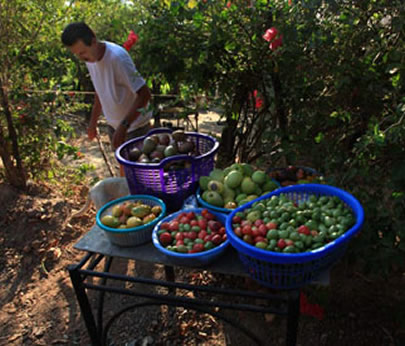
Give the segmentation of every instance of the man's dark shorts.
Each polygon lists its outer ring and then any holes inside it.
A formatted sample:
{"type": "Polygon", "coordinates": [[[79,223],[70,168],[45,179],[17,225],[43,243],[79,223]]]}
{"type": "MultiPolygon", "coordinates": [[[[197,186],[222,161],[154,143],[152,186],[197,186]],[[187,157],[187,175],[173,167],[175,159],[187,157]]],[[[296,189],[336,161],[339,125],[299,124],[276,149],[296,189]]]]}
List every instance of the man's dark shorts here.
{"type": "MultiPolygon", "coordinates": [[[[143,136],[149,132],[149,131],[152,127],[150,123],[149,123],[145,125],[132,131],[127,133],[126,141],[138,137],[143,136]]],[[[107,130],[111,145],[112,147],[112,141],[113,135],[115,131],[114,128],[108,125],[107,130]]]]}

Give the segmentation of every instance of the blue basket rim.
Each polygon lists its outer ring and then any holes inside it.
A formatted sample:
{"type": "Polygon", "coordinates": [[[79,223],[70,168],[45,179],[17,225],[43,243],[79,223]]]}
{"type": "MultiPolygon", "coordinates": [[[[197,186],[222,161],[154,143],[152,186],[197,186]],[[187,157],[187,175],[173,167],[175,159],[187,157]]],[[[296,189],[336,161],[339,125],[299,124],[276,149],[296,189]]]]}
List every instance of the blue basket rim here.
{"type": "MultiPolygon", "coordinates": [[[[185,212],[193,212],[198,213],[207,208],[190,208],[188,209],[183,209],[177,212],[171,214],[160,220],[158,224],[155,225],[152,234],[152,241],[155,247],[160,251],[168,256],[177,258],[188,259],[200,258],[214,255],[224,250],[230,243],[228,239],[213,249],[197,253],[189,254],[185,254],[167,250],[160,244],[158,232],[162,223],[170,221],[179,215],[185,212]]],[[[225,227],[226,215],[209,210],[209,212],[216,216],[216,217],[225,227]]]]}
{"type": "Polygon", "coordinates": [[[159,222],[166,214],[166,206],[164,202],[160,199],[153,196],[140,194],[138,195],[130,195],[119,198],[109,202],[103,206],[99,209],[96,215],[96,224],[102,229],[109,232],[118,233],[138,232],[155,226],[155,224],[159,222]],[[134,228],[124,229],[113,228],[106,226],[101,223],[100,217],[105,210],[116,204],[121,203],[128,200],[151,200],[155,202],[161,206],[162,210],[161,214],[155,219],[148,224],[139,226],[134,228]]]}
{"type": "Polygon", "coordinates": [[[347,192],[339,188],[333,186],[322,184],[302,184],[283,187],[258,198],[234,210],[227,216],[226,223],[226,229],[227,237],[233,247],[244,254],[260,259],[271,262],[280,263],[301,263],[318,259],[331,252],[338,246],[344,245],[351,237],[360,231],[364,221],[364,211],[359,201],[353,196],[347,192]],[[308,252],[294,254],[274,252],[257,248],[245,242],[235,235],[232,229],[232,219],[236,213],[251,207],[255,202],[285,193],[296,192],[300,191],[310,193],[322,193],[335,196],[339,198],[351,208],[355,215],[356,219],[356,223],[341,236],[322,247],[308,252]]]}
{"type": "MultiPolygon", "coordinates": [[[[201,195],[201,189],[199,185],[197,188],[196,195],[197,201],[204,207],[208,209],[222,213],[228,214],[232,212],[232,211],[236,209],[230,209],[219,207],[212,205],[205,201],[203,199],[201,195]]],[[[278,188],[281,188],[281,186],[279,182],[274,179],[271,179],[273,182],[277,184],[278,188]]]]}
{"type": "MultiPolygon", "coordinates": [[[[164,159],[158,163],[141,163],[130,161],[126,159],[121,155],[121,151],[128,146],[132,145],[133,143],[143,141],[147,137],[156,133],[165,133],[167,132],[172,133],[171,129],[162,128],[160,129],[156,129],[149,131],[146,135],[134,138],[121,144],[116,150],[115,153],[116,158],[120,164],[138,167],[151,168],[160,168],[164,166],[168,162],[166,161],[180,160],[184,159],[187,155],[175,155],[164,159]]],[[[213,143],[213,148],[208,152],[195,157],[189,156],[190,161],[196,160],[200,160],[207,157],[211,156],[215,154],[219,148],[219,142],[213,137],[209,135],[203,134],[197,132],[185,131],[184,134],[207,139],[213,143]]]]}

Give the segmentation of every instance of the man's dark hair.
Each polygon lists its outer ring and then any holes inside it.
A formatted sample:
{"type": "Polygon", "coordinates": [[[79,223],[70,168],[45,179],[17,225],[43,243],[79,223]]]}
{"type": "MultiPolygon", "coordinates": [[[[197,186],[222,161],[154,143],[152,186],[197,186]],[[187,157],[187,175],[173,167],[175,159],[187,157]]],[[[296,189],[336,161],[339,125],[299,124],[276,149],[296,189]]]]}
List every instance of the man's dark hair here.
{"type": "Polygon", "coordinates": [[[61,37],[62,42],[66,46],[70,46],[74,45],[77,41],[82,40],[85,45],[90,46],[95,35],[88,25],[83,22],[76,22],[68,25],[64,30],[61,37]]]}

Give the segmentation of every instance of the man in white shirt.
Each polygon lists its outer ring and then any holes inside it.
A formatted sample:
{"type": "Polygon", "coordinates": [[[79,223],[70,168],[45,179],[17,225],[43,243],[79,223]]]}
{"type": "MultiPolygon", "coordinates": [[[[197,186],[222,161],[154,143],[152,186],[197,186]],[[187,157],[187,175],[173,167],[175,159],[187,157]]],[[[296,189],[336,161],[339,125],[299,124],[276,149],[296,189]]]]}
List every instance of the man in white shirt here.
{"type": "Polygon", "coordinates": [[[99,41],[93,31],[83,22],[69,24],[62,33],[62,42],[75,55],[81,60],[85,62],[95,89],[95,97],[88,129],[88,136],[91,141],[97,134],[97,123],[99,116],[103,113],[110,128],[109,133],[113,149],[115,149],[128,139],[146,134],[150,128],[152,113],[140,112],[142,108],[146,107],[151,97],[151,93],[144,80],[137,70],[127,51],[122,47],[111,42],[99,41]]]}

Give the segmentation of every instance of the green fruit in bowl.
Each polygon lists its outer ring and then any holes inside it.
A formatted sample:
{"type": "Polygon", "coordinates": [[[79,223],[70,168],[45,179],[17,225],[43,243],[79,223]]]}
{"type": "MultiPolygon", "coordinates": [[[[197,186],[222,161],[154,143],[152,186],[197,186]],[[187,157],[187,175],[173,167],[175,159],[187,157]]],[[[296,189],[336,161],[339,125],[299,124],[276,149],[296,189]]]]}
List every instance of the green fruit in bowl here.
{"type": "Polygon", "coordinates": [[[243,175],[244,174],[244,170],[242,165],[237,163],[232,164],[230,167],[233,169],[231,170],[235,170],[239,172],[243,175]]]}
{"type": "Polygon", "coordinates": [[[260,185],[266,182],[266,178],[267,176],[265,172],[260,170],[258,170],[254,172],[251,177],[252,179],[255,183],[260,185]]]}
{"type": "Polygon", "coordinates": [[[227,186],[232,189],[237,188],[241,183],[243,179],[243,175],[240,171],[234,170],[233,170],[226,176],[224,181],[227,186]]]}
{"type": "Polygon", "coordinates": [[[210,182],[211,178],[207,176],[201,176],[199,179],[199,185],[201,189],[202,190],[204,191],[208,189],[208,183],[210,182]]]}
{"type": "Polygon", "coordinates": [[[248,195],[254,193],[256,189],[256,185],[250,177],[244,177],[241,184],[241,188],[242,192],[248,194],[248,195]]]}
{"type": "Polygon", "coordinates": [[[210,172],[209,177],[213,180],[220,181],[218,182],[223,182],[224,180],[224,174],[223,170],[215,168],[210,172]]]}
{"type": "Polygon", "coordinates": [[[251,165],[246,163],[242,163],[241,165],[243,170],[243,174],[246,176],[250,177],[254,174],[254,170],[252,166],[251,165]]]}
{"type": "Polygon", "coordinates": [[[218,192],[220,194],[222,193],[224,189],[224,185],[222,183],[215,180],[212,180],[208,183],[207,188],[208,186],[208,190],[218,192]]]}
{"type": "Polygon", "coordinates": [[[101,219],[101,223],[106,226],[109,227],[113,228],[117,228],[118,227],[120,223],[118,219],[115,216],[111,215],[104,215],[101,219]]]}
{"type": "Polygon", "coordinates": [[[135,216],[132,216],[127,219],[127,223],[126,224],[128,228],[132,228],[137,227],[141,225],[143,225],[143,221],[139,218],[135,216]]]}
{"type": "Polygon", "coordinates": [[[206,191],[205,198],[206,202],[213,205],[218,207],[222,207],[224,206],[224,202],[221,196],[218,192],[212,191],[206,191]]]}
{"type": "Polygon", "coordinates": [[[112,215],[116,217],[120,217],[123,213],[123,210],[120,205],[115,205],[112,209],[112,215]]]}

